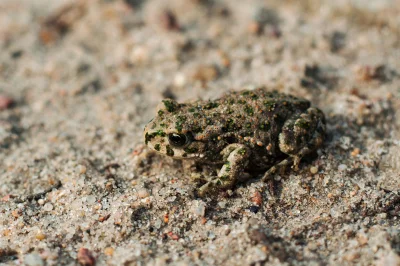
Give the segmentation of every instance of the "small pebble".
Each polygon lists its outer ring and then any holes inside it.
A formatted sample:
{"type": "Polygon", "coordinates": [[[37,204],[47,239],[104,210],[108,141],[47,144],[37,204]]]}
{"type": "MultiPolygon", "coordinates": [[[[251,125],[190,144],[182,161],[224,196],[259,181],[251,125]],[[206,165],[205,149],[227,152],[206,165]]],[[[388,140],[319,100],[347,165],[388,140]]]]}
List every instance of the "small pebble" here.
{"type": "Polygon", "coordinates": [[[0,199],[2,200],[0,201],[7,202],[12,198],[12,195],[6,195],[0,199]]]}
{"type": "Polygon", "coordinates": [[[208,66],[199,66],[196,70],[193,76],[193,79],[196,80],[203,82],[211,81],[212,80],[216,79],[218,76],[218,71],[215,66],[210,65],[208,66]]]}
{"type": "Polygon", "coordinates": [[[218,202],[218,206],[221,208],[225,208],[226,206],[226,202],[224,201],[220,201],[222,202],[218,202]]]}
{"type": "Polygon", "coordinates": [[[218,50],[219,57],[220,55],[220,60],[222,65],[227,68],[228,66],[229,68],[231,64],[231,60],[230,60],[228,55],[224,52],[220,50],[219,52],[218,50]]]}
{"type": "Polygon", "coordinates": [[[112,256],[114,252],[114,249],[111,247],[107,247],[106,249],[105,247],[104,254],[108,256],[112,256]]]}
{"type": "Polygon", "coordinates": [[[130,59],[132,63],[146,63],[149,59],[150,54],[149,53],[148,48],[142,46],[138,46],[134,48],[133,48],[130,55],[130,59]]]}
{"type": "Polygon", "coordinates": [[[347,261],[351,262],[356,260],[360,258],[361,254],[359,252],[355,251],[353,252],[351,252],[343,256],[343,258],[347,261]]]}
{"type": "Polygon", "coordinates": [[[362,65],[364,66],[359,66],[356,70],[356,77],[361,81],[381,80],[385,80],[386,79],[386,75],[385,73],[386,69],[385,65],[378,65],[374,66],[366,65],[362,65]]]}
{"type": "Polygon", "coordinates": [[[352,197],[356,195],[358,191],[356,190],[354,190],[350,192],[350,196],[352,196],[352,197]]]}
{"type": "Polygon", "coordinates": [[[5,95],[1,95],[0,93],[0,111],[3,110],[10,108],[14,104],[14,100],[11,98],[5,95]]]}
{"type": "Polygon", "coordinates": [[[12,216],[16,218],[18,218],[22,213],[23,212],[19,209],[16,209],[12,211],[12,216]]]}
{"type": "Polygon", "coordinates": [[[147,189],[143,188],[141,188],[140,190],[139,188],[138,195],[140,198],[145,198],[149,197],[150,194],[149,193],[147,189]]]}
{"type": "Polygon", "coordinates": [[[224,233],[226,236],[230,234],[231,233],[231,229],[229,228],[227,228],[224,232],[224,233]]]}
{"type": "Polygon", "coordinates": [[[2,235],[5,236],[9,236],[11,234],[11,230],[7,229],[5,229],[4,231],[3,229],[2,235]]]}
{"type": "Polygon", "coordinates": [[[259,191],[255,191],[255,192],[252,197],[251,200],[256,206],[260,206],[262,203],[262,196],[260,192],[259,191]]]}
{"type": "Polygon", "coordinates": [[[94,204],[96,201],[96,197],[92,195],[91,195],[87,197],[86,200],[88,204],[94,204]]]}
{"type": "Polygon", "coordinates": [[[112,191],[113,190],[113,186],[112,182],[108,182],[107,184],[106,182],[105,189],[108,191],[112,191]]]}
{"type": "Polygon", "coordinates": [[[166,234],[173,240],[179,240],[179,236],[173,233],[174,232],[170,232],[166,234]]]}
{"type": "Polygon", "coordinates": [[[377,215],[379,216],[378,217],[381,219],[386,219],[387,217],[387,213],[381,213],[377,215]]]}
{"type": "Polygon", "coordinates": [[[217,237],[216,236],[214,232],[211,231],[210,230],[207,234],[208,239],[213,240],[217,237]]]}
{"type": "Polygon", "coordinates": [[[95,259],[90,251],[91,250],[89,250],[85,248],[80,248],[77,254],[77,259],[80,264],[86,266],[91,266],[96,264],[96,263],[95,259]]]}
{"type": "Polygon", "coordinates": [[[81,174],[85,174],[87,170],[87,167],[83,165],[79,165],[78,168],[79,173],[81,174]]]}
{"type": "Polygon", "coordinates": [[[180,28],[178,21],[175,15],[175,14],[168,10],[162,13],[159,19],[160,19],[161,26],[165,29],[168,30],[172,31],[173,30],[179,30],[180,28]]]}
{"type": "Polygon", "coordinates": [[[161,219],[156,219],[155,223],[154,224],[154,225],[156,229],[160,229],[162,224],[162,223],[161,219]]]}
{"type": "Polygon", "coordinates": [[[268,241],[268,238],[266,234],[262,231],[258,229],[254,229],[250,231],[249,230],[248,235],[251,241],[255,244],[264,243],[268,241]]]}
{"type": "Polygon", "coordinates": [[[316,174],[318,171],[318,167],[312,166],[311,168],[310,166],[310,171],[312,174],[316,174]]]}
{"type": "Polygon", "coordinates": [[[359,148],[355,148],[351,153],[351,156],[355,157],[356,156],[360,154],[360,149],[359,148]]]}
{"type": "Polygon", "coordinates": [[[43,199],[39,199],[38,202],[39,205],[44,205],[45,201],[43,199]]]}
{"type": "Polygon", "coordinates": [[[256,35],[261,33],[262,31],[262,25],[259,23],[255,21],[252,21],[248,26],[248,31],[253,34],[257,34],[256,35]]]}
{"type": "Polygon", "coordinates": [[[187,79],[185,75],[182,73],[177,73],[174,78],[174,85],[179,86],[177,87],[182,87],[187,83],[187,79]]]}
{"type": "Polygon", "coordinates": [[[255,205],[251,206],[250,205],[249,210],[254,213],[258,213],[259,209],[259,207],[257,206],[253,206],[255,205]]]}
{"type": "Polygon", "coordinates": [[[307,244],[307,248],[312,251],[314,251],[318,249],[318,247],[316,243],[314,242],[310,242],[307,244]]]}
{"type": "Polygon", "coordinates": [[[343,164],[341,164],[338,166],[338,170],[341,171],[345,171],[347,169],[347,165],[343,164]]]}
{"type": "Polygon", "coordinates": [[[24,265],[31,266],[42,266],[44,265],[44,261],[42,259],[39,254],[35,253],[31,253],[24,256],[24,265]]]}
{"type": "Polygon", "coordinates": [[[45,239],[46,237],[46,235],[41,232],[37,233],[39,234],[36,234],[35,238],[40,241],[45,239]]]}
{"type": "Polygon", "coordinates": [[[363,233],[359,233],[358,235],[357,233],[357,239],[358,243],[362,246],[367,244],[368,243],[368,239],[367,235],[363,233]]]}
{"type": "Polygon", "coordinates": [[[98,221],[103,222],[107,220],[108,220],[111,215],[109,214],[107,214],[107,215],[99,217],[98,220],[98,221]]]}
{"type": "Polygon", "coordinates": [[[204,202],[200,201],[194,201],[194,204],[193,204],[191,209],[194,215],[195,214],[197,216],[205,217],[206,204],[204,202]]]}
{"type": "Polygon", "coordinates": [[[43,207],[43,208],[45,211],[49,211],[53,210],[53,205],[50,203],[46,203],[43,207]]]}

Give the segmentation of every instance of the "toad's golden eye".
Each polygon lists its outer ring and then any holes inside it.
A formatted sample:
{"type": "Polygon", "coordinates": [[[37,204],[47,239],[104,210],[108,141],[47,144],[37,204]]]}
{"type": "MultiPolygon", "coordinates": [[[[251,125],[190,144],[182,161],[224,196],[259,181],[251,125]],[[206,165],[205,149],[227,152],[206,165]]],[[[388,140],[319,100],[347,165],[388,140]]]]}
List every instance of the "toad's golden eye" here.
{"type": "Polygon", "coordinates": [[[189,138],[184,134],[180,134],[172,133],[168,135],[168,139],[170,144],[175,147],[182,147],[186,145],[189,141],[189,138]]]}

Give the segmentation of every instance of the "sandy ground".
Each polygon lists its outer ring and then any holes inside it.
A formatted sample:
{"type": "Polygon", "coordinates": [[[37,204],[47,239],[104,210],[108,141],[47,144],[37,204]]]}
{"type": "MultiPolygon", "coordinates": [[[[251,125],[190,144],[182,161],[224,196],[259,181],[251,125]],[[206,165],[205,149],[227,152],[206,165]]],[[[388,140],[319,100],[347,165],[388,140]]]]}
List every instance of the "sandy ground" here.
{"type": "Polygon", "coordinates": [[[400,118],[400,1],[320,1],[312,0],[298,1],[128,0],[55,1],[51,0],[0,0],[0,263],[10,265],[165,265],[400,265],[400,118]],[[145,148],[142,137],[143,126],[151,119],[160,100],[167,96],[180,100],[217,98],[226,91],[261,85],[306,98],[325,112],[328,124],[328,137],[322,149],[303,160],[298,171],[290,171],[276,178],[274,196],[268,195],[265,185],[256,178],[231,190],[208,198],[197,198],[186,167],[181,162],[155,155],[145,148]]]}

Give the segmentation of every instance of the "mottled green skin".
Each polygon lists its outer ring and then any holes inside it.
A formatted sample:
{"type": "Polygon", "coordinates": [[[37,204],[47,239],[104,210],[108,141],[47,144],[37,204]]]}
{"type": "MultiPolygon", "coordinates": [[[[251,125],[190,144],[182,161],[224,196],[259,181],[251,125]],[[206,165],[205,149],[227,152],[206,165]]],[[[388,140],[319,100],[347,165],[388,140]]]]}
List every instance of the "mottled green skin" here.
{"type": "Polygon", "coordinates": [[[242,172],[260,171],[269,169],[286,157],[290,156],[295,157],[305,147],[309,149],[303,155],[319,147],[323,141],[325,133],[325,119],[323,113],[315,108],[310,108],[309,101],[289,95],[276,92],[271,92],[263,88],[228,93],[219,99],[212,101],[198,101],[190,103],[179,104],[169,99],[164,100],[159,106],[156,117],[145,127],[145,142],[151,148],[163,154],[179,159],[192,158],[201,163],[220,164],[225,164],[229,161],[236,166],[235,173],[221,169],[219,177],[229,175],[228,180],[233,181],[220,187],[230,187],[242,172]],[[169,143],[168,135],[172,133],[184,134],[189,139],[184,147],[175,147],[169,143]],[[228,156],[235,149],[244,148],[248,153],[245,158],[238,153],[228,160],[228,156]]]}

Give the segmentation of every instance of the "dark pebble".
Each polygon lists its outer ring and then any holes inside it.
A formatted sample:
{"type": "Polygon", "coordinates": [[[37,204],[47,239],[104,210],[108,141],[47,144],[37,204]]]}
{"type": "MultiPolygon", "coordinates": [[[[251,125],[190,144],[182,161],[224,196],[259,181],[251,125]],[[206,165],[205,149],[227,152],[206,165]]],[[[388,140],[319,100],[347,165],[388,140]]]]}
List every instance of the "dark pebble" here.
{"type": "Polygon", "coordinates": [[[249,209],[251,212],[256,213],[259,211],[259,207],[254,205],[252,206],[250,206],[249,209]]]}

